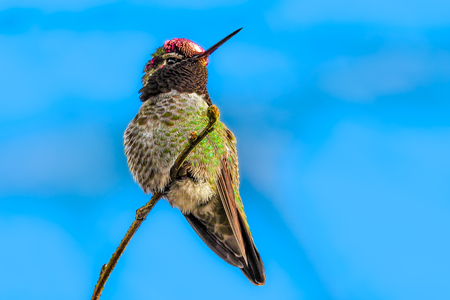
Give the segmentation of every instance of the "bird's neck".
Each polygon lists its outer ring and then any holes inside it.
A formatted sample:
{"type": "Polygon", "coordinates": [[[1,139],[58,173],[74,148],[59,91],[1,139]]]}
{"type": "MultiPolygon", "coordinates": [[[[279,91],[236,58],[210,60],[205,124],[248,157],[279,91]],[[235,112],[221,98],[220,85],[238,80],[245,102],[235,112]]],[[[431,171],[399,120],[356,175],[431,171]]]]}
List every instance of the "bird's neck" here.
{"type": "Polygon", "coordinates": [[[194,93],[204,97],[205,101],[210,105],[212,104],[207,89],[207,80],[208,74],[206,68],[195,65],[182,65],[175,69],[172,69],[164,67],[165,70],[162,70],[149,77],[142,89],[140,90],[141,94],[140,98],[142,102],[144,102],[155,96],[173,91],[176,91],[180,93],[187,93],[189,94],[194,93]]]}

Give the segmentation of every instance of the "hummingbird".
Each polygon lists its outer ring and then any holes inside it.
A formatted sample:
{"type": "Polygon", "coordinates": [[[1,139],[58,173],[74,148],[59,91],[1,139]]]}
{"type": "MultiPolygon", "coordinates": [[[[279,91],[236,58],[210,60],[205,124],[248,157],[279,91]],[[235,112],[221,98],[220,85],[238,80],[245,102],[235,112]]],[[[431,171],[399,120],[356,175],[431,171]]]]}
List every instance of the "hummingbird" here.
{"type": "Polygon", "coordinates": [[[177,178],[171,183],[170,170],[181,151],[187,147],[189,133],[202,131],[208,124],[207,108],[212,104],[207,88],[209,56],[223,44],[240,31],[242,28],[235,31],[205,51],[202,47],[188,39],[176,38],[165,41],[164,45],[157,49],[145,66],[140,97],[142,104],[137,114],[129,124],[124,134],[124,146],[128,165],[134,179],[147,194],[166,190],[164,197],[172,207],[178,208],[195,231],[210,249],[230,265],[240,268],[247,278],[255,285],[263,285],[265,281],[264,266],[251,234],[239,192],[238,160],[235,135],[219,120],[215,125],[215,129],[193,149],[177,173],[177,178]]]}

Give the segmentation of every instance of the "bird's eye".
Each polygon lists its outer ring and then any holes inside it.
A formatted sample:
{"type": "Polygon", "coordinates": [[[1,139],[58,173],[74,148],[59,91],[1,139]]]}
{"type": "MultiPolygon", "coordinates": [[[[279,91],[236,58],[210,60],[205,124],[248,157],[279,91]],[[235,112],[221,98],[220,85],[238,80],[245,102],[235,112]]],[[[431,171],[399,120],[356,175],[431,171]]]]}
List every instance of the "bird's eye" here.
{"type": "Polygon", "coordinates": [[[175,64],[178,60],[174,58],[168,58],[167,60],[167,64],[170,65],[171,65],[175,64]]]}

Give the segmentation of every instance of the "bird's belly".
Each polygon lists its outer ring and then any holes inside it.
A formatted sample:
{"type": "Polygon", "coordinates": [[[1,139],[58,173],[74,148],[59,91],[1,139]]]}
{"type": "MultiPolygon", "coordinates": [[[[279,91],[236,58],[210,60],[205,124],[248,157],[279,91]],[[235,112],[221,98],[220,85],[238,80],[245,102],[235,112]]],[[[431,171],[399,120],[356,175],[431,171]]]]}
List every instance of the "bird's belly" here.
{"type": "Polygon", "coordinates": [[[197,182],[190,179],[182,179],[184,180],[177,181],[173,183],[166,197],[169,202],[173,207],[177,207],[181,212],[185,213],[189,213],[199,206],[209,201],[214,194],[213,185],[208,182],[203,181],[197,182]]]}

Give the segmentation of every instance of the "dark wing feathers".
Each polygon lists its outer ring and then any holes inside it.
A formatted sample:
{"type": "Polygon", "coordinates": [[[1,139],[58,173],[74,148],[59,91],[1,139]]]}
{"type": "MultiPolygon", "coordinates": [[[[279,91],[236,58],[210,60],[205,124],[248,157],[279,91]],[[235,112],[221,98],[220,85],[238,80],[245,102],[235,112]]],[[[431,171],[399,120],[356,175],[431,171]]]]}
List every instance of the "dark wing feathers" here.
{"type": "Polygon", "coordinates": [[[249,230],[243,216],[238,208],[237,209],[232,182],[232,178],[228,168],[227,161],[223,159],[222,164],[222,171],[218,179],[218,198],[213,198],[205,207],[211,205],[216,215],[212,218],[206,214],[198,213],[185,214],[186,219],[206,244],[211,249],[221,258],[233,266],[239,267],[246,277],[255,285],[263,285],[265,281],[264,266],[260,256],[255,246],[249,230]],[[228,227],[228,235],[218,231],[216,225],[228,227]],[[224,209],[226,215],[226,219],[221,218],[224,209]]]}
{"type": "Polygon", "coordinates": [[[236,267],[243,268],[243,264],[236,256],[233,252],[224,245],[222,241],[218,240],[211,231],[209,231],[203,223],[192,214],[187,214],[183,216],[185,216],[189,223],[207,246],[217,254],[218,256],[231,265],[236,267]]]}
{"type": "Polygon", "coordinates": [[[251,234],[244,218],[240,211],[236,206],[236,201],[232,183],[232,177],[229,171],[228,161],[225,158],[222,162],[222,172],[218,179],[218,187],[220,198],[224,207],[234,234],[237,238],[238,244],[241,249],[242,256],[241,260],[243,260],[244,266],[241,270],[251,282],[257,285],[263,285],[265,281],[264,266],[260,256],[253,241],[251,234]]]}
{"type": "Polygon", "coordinates": [[[258,252],[248,229],[241,215],[239,213],[239,221],[242,229],[243,235],[243,239],[246,249],[248,265],[240,270],[244,273],[244,274],[250,281],[256,285],[263,285],[265,282],[265,274],[264,265],[261,259],[259,252],[258,252]]]}
{"type": "Polygon", "coordinates": [[[236,204],[234,192],[231,180],[231,176],[228,168],[228,164],[225,158],[222,162],[222,166],[221,173],[218,179],[218,190],[221,201],[226,213],[229,222],[235,238],[238,244],[241,253],[247,265],[247,260],[245,252],[245,246],[242,237],[241,227],[239,223],[238,215],[239,213],[237,209],[236,204]]]}

